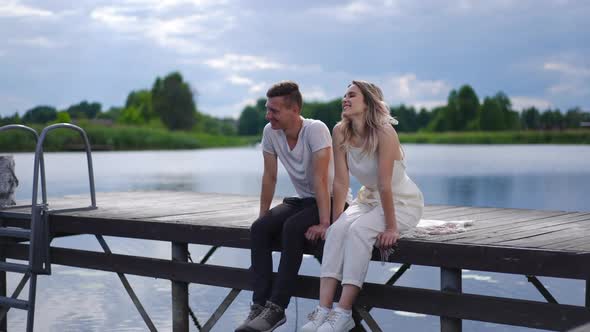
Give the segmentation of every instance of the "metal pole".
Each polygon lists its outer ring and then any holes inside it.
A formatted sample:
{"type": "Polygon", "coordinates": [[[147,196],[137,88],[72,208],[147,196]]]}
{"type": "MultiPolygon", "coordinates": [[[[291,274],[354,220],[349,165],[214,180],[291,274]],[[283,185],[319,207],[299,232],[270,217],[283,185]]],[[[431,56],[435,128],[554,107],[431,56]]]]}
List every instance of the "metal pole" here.
{"type": "MultiPolygon", "coordinates": [[[[188,284],[184,282],[173,281],[172,282],[172,306],[173,332],[188,332],[189,330],[188,297],[188,284]]],[[[188,244],[173,242],[172,245],[172,261],[188,262],[188,244]]]]}
{"type": "MultiPolygon", "coordinates": [[[[440,285],[441,291],[461,293],[462,292],[462,288],[461,269],[451,268],[447,268],[441,267],[441,273],[440,277],[441,287],[440,285]]],[[[446,317],[441,316],[440,319],[441,332],[462,332],[462,319],[446,317]]]]}
{"type": "MultiPolygon", "coordinates": [[[[5,297],[7,296],[6,289],[7,283],[6,276],[6,272],[4,271],[0,271],[0,296],[5,297]]],[[[0,320],[0,331],[5,332],[7,331],[7,316],[6,316],[1,319],[0,320]]],[[[6,260],[4,253],[4,248],[0,248],[0,262],[5,262],[6,260]]],[[[2,225],[3,223],[4,222],[0,222],[2,225]]]]}
{"type": "Polygon", "coordinates": [[[586,308],[590,308],[590,279],[587,279],[586,282],[586,288],[585,286],[586,293],[585,304],[586,308]]]}

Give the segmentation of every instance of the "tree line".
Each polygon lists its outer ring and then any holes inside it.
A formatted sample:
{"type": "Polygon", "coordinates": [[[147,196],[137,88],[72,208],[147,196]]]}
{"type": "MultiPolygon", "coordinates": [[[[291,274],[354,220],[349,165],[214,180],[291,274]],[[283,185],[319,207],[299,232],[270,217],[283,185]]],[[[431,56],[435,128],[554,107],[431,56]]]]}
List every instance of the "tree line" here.
{"type": "Polygon", "coordinates": [[[164,128],[171,130],[179,130],[201,132],[216,135],[225,135],[232,136],[237,134],[236,125],[236,120],[229,118],[216,118],[198,111],[192,88],[178,72],[173,72],[163,78],[157,77],[153,84],[151,89],[143,89],[129,92],[123,107],[112,107],[103,112],[101,103],[84,101],[61,110],[51,106],[41,105],[26,111],[22,117],[18,113],[0,119],[0,125],[17,123],[32,124],[44,124],[56,122],[67,122],[90,121],[103,124],[112,123],[125,125],[164,128]]]}
{"type": "MultiPolygon", "coordinates": [[[[547,109],[542,111],[532,106],[519,112],[513,110],[511,101],[505,93],[499,92],[490,97],[485,97],[481,103],[479,98],[473,88],[468,85],[463,85],[457,90],[452,90],[449,94],[446,104],[430,110],[423,108],[418,110],[412,106],[401,105],[390,107],[390,114],[400,122],[395,129],[402,132],[491,131],[516,130],[550,130],[555,129],[578,128],[582,122],[590,122],[590,113],[583,111],[579,108],[573,108],[564,113],[557,109],[547,109]]],[[[245,107],[238,120],[238,135],[253,135],[260,134],[266,123],[265,116],[265,99],[259,99],[255,105],[245,107]]],[[[331,101],[304,103],[302,111],[302,116],[322,120],[330,129],[340,120],[341,106],[341,99],[335,99],[331,101]]]]}
{"type": "MultiPolygon", "coordinates": [[[[215,135],[233,136],[238,135],[245,136],[260,135],[265,125],[266,99],[260,97],[254,105],[245,106],[237,120],[230,118],[218,118],[198,112],[194,91],[178,72],[173,72],[162,78],[156,78],[151,88],[132,91],[127,96],[123,107],[112,107],[104,112],[100,103],[84,101],[59,110],[51,106],[38,106],[26,111],[22,117],[18,113],[0,119],[0,125],[13,123],[42,124],[57,122],[75,122],[87,120],[105,124],[111,123],[135,126],[199,132],[215,135]]],[[[564,113],[557,109],[547,109],[542,111],[534,107],[530,107],[519,112],[515,111],[509,98],[505,93],[499,92],[490,97],[485,97],[481,103],[474,89],[468,85],[463,85],[459,89],[450,91],[446,104],[430,110],[403,105],[391,107],[390,114],[400,121],[396,127],[399,132],[493,131],[516,130],[544,130],[578,128],[582,122],[590,122],[590,113],[577,108],[573,108],[564,113]]],[[[325,102],[305,102],[301,113],[304,117],[322,120],[331,129],[341,118],[341,98],[325,102]]]]}

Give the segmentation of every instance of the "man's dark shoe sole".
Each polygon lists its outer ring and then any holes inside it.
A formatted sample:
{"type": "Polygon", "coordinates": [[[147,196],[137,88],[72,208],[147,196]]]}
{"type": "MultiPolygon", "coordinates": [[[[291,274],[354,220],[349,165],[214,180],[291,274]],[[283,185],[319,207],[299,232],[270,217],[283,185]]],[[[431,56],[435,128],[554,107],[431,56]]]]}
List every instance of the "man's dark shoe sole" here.
{"type": "Polygon", "coordinates": [[[286,317],[283,317],[280,321],[276,323],[273,327],[267,330],[261,331],[253,329],[249,327],[247,327],[243,329],[235,330],[235,332],[271,332],[282,325],[286,322],[286,317]]]}

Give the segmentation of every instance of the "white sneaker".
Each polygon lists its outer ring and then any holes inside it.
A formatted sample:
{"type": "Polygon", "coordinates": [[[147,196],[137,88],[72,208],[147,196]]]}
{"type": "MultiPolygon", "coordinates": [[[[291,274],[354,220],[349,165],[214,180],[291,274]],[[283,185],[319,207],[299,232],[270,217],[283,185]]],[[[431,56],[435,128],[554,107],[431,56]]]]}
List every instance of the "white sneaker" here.
{"type": "Polygon", "coordinates": [[[341,312],[342,311],[332,310],[328,316],[325,321],[317,330],[317,332],[347,332],[354,328],[355,324],[352,315],[341,312]]]}
{"type": "Polygon", "coordinates": [[[308,315],[308,322],[300,328],[299,332],[316,332],[320,325],[322,325],[330,313],[331,312],[327,309],[317,306],[315,310],[308,315]]]}

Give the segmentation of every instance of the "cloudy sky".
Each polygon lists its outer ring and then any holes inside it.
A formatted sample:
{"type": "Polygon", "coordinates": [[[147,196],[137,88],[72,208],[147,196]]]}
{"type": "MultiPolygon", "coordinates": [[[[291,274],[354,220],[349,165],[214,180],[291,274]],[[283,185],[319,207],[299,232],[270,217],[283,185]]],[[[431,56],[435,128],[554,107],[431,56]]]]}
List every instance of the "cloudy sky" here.
{"type": "Polygon", "coordinates": [[[449,91],[465,83],[471,84],[482,99],[501,90],[508,94],[516,108],[527,106],[570,108],[576,105],[590,111],[590,1],[546,0],[440,0],[330,1],[138,0],[98,1],[45,0],[40,1],[0,0],[0,116],[21,112],[43,103],[60,108],[85,100],[101,102],[104,108],[122,105],[129,91],[150,87],[156,77],[178,69],[198,94],[197,103],[200,111],[217,116],[237,116],[245,105],[264,95],[269,85],[278,80],[291,79],[299,82],[306,100],[328,100],[341,96],[350,80],[360,78],[381,84],[390,105],[405,104],[430,107],[444,103],[449,91]]]}

